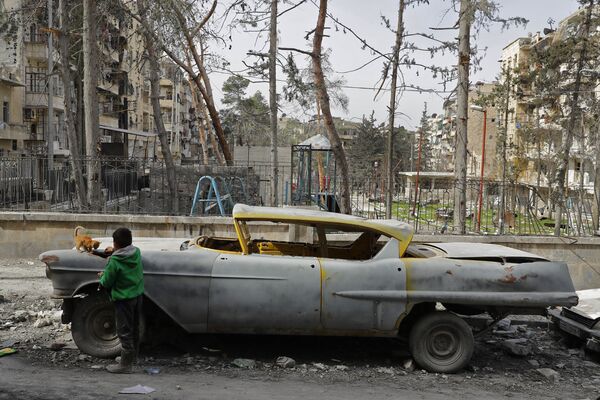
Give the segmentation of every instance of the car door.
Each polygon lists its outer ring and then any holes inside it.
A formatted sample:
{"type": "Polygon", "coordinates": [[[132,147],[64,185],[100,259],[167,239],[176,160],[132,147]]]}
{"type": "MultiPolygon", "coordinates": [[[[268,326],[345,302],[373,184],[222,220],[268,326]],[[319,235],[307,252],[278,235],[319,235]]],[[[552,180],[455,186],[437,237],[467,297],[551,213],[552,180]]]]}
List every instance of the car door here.
{"type": "Polygon", "coordinates": [[[367,332],[386,331],[394,331],[397,319],[406,309],[406,272],[403,264],[399,257],[398,243],[397,239],[391,239],[373,259],[363,261],[349,260],[320,259],[322,271],[322,303],[321,322],[324,329],[333,333],[363,334],[367,332]]]}
{"type": "Polygon", "coordinates": [[[319,328],[320,320],[320,266],[316,257],[298,257],[260,254],[246,255],[241,254],[237,255],[223,254],[216,258],[213,269],[209,294],[209,328],[210,332],[253,333],[304,333],[311,332],[319,328]]]}

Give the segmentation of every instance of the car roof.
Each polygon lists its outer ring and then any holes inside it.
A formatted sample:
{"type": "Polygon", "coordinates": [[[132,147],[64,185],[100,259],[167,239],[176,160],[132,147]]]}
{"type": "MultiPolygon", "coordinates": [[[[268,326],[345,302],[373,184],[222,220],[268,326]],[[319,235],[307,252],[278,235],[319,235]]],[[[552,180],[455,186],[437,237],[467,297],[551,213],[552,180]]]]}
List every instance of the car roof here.
{"type": "Polygon", "coordinates": [[[233,218],[239,220],[255,220],[296,223],[315,224],[335,225],[347,227],[355,227],[363,229],[375,230],[400,241],[401,254],[403,254],[413,235],[413,228],[409,225],[401,221],[395,220],[369,219],[361,217],[310,209],[289,207],[268,207],[250,206],[238,203],[233,207],[233,218]]]}

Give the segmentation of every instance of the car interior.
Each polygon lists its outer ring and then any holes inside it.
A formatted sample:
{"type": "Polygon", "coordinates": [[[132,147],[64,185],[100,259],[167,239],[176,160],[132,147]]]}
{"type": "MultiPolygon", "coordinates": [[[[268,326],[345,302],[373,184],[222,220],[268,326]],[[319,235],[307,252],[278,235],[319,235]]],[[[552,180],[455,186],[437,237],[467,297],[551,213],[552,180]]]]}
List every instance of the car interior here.
{"type": "MultiPolygon", "coordinates": [[[[249,254],[288,256],[299,256],[357,260],[370,260],[385,246],[386,242],[379,239],[383,236],[380,232],[366,230],[359,232],[342,226],[309,224],[316,232],[314,243],[304,242],[268,240],[262,239],[252,239],[245,224],[243,220],[241,226],[244,239],[247,244],[249,254]],[[348,243],[328,243],[327,238],[327,233],[358,233],[358,238],[348,243]]],[[[215,250],[239,253],[244,253],[238,238],[228,238],[201,236],[196,238],[194,244],[199,247],[215,250]]]]}

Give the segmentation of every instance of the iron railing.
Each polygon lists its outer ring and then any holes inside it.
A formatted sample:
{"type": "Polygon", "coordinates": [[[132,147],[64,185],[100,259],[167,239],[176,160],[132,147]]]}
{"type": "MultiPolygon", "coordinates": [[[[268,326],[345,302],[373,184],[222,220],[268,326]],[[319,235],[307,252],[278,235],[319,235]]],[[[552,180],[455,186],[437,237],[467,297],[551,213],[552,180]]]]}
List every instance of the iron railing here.
{"type": "MultiPolygon", "coordinates": [[[[272,191],[271,182],[272,166],[268,163],[245,162],[232,166],[186,164],[175,167],[179,201],[176,213],[171,207],[171,194],[163,161],[150,158],[101,158],[102,201],[99,209],[82,208],[78,201],[70,162],[55,162],[54,170],[48,170],[47,158],[41,157],[0,158],[0,211],[31,211],[115,213],[120,214],[188,215],[230,215],[233,204],[240,202],[252,205],[269,205],[272,191]],[[204,176],[213,177],[223,204],[222,208],[217,207],[215,195],[206,179],[199,187],[197,182],[204,176]],[[196,207],[191,209],[197,192],[196,207]]],[[[466,228],[470,234],[554,235],[554,224],[559,220],[553,204],[548,201],[548,189],[521,184],[485,181],[481,194],[479,180],[468,180],[466,228]],[[500,210],[501,196],[505,196],[506,210],[503,214],[500,210]]],[[[455,185],[451,178],[437,183],[423,182],[417,191],[410,181],[397,181],[393,191],[392,218],[412,224],[416,233],[452,233],[457,231],[453,224],[453,214],[455,185]]],[[[339,202],[339,179],[323,179],[315,176],[310,180],[314,186],[309,195],[299,191],[302,186],[298,181],[298,167],[284,164],[279,166],[278,192],[280,205],[308,206],[333,209],[339,202]]],[[[561,234],[571,236],[583,236],[596,234],[593,220],[593,194],[587,189],[569,191],[561,221],[561,234]]],[[[385,218],[385,196],[382,179],[375,176],[351,179],[351,194],[352,214],[372,218],[385,218]]],[[[88,159],[82,161],[84,178],[88,159]]]]}

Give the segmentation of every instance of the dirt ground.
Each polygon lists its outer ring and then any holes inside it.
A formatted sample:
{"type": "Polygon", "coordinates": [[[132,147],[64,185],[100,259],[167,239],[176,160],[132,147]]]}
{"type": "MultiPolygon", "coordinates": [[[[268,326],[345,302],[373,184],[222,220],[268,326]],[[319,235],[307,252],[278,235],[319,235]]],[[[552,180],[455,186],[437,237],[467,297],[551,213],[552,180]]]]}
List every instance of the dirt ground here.
{"type": "Polygon", "coordinates": [[[162,342],[144,346],[134,374],[117,376],[105,372],[104,368],[111,360],[98,359],[80,353],[71,339],[70,326],[60,324],[60,301],[50,299],[51,283],[45,277],[44,266],[37,260],[4,260],[0,261],[0,347],[9,345],[19,352],[0,358],[0,399],[124,399],[128,398],[169,399],[297,399],[316,398],[337,399],[364,398],[449,399],[513,398],[520,399],[600,399],[600,365],[575,344],[546,327],[512,326],[479,337],[471,364],[465,371],[454,375],[435,374],[412,368],[406,346],[399,341],[374,339],[252,336],[174,335],[171,344],[162,342]],[[533,354],[521,357],[509,354],[501,344],[506,339],[525,339],[533,354]],[[157,390],[147,395],[118,395],[119,390],[138,384],[149,386],[157,390]],[[281,368],[274,363],[279,356],[286,356],[295,360],[294,368],[281,368]],[[556,372],[555,377],[546,378],[539,372],[539,368],[549,368],[556,372]]]}

